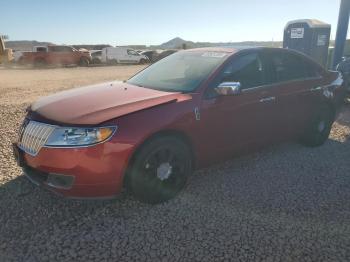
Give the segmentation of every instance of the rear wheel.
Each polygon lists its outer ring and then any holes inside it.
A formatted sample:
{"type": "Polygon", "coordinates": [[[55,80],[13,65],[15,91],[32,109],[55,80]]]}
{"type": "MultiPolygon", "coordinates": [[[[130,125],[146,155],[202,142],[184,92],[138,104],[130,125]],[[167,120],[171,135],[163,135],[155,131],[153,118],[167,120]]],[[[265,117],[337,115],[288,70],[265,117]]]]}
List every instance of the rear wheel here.
{"type": "Polygon", "coordinates": [[[187,145],[182,141],[174,137],[159,137],[148,142],[137,152],[129,170],[127,181],[128,187],[136,198],[143,202],[155,204],[166,201],[174,197],[185,185],[188,177],[192,170],[192,160],[190,151],[187,145]]]}
{"type": "Polygon", "coordinates": [[[325,143],[325,142],[328,138],[334,121],[334,115],[333,111],[330,106],[322,106],[315,117],[314,117],[305,133],[302,138],[301,140],[302,144],[306,145],[307,146],[314,147],[319,146],[325,143]]]}
{"type": "Polygon", "coordinates": [[[111,59],[110,61],[109,59],[109,64],[114,65],[118,65],[119,64],[117,59],[111,59]]]}
{"type": "Polygon", "coordinates": [[[92,64],[101,64],[101,60],[98,58],[93,58],[92,60],[92,64]]]}

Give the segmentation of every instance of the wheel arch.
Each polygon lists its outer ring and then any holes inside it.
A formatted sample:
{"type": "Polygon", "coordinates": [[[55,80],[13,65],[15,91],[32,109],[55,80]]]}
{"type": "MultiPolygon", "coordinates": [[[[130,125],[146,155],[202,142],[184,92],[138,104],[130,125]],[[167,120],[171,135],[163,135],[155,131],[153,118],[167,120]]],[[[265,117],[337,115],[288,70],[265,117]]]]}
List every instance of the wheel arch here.
{"type": "Polygon", "coordinates": [[[140,150],[146,145],[151,142],[155,139],[162,137],[174,137],[181,140],[183,142],[187,145],[189,149],[191,154],[192,166],[192,170],[195,170],[196,164],[196,154],[194,146],[190,138],[185,132],[178,130],[171,129],[167,129],[165,130],[161,130],[154,133],[153,133],[145,138],[142,142],[137,145],[135,150],[132,153],[127,165],[127,167],[125,170],[123,182],[124,186],[126,184],[129,170],[135,160],[135,157],[140,150]]]}
{"type": "Polygon", "coordinates": [[[80,66],[84,66],[84,63],[86,63],[85,66],[88,66],[91,62],[91,61],[88,57],[84,56],[81,56],[79,59],[78,63],[80,66]]]}

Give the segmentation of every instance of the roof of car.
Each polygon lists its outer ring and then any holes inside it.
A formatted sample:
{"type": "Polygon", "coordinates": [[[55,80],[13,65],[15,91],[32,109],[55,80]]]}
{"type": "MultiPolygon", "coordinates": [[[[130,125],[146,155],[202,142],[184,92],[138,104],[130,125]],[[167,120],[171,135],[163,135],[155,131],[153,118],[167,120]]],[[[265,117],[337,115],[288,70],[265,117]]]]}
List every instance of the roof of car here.
{"type": "Polygon", "coordinates": [[[238,51],[250,49],[251,50],[263,49],[274,50],[282,50],[280,49],[286,50],[282,48],[268,47],[258,46],[240,45],[242,46],[228,47],[211,47],[197,48],[184,50],[184,51],[195,52],[193,51],[206,52],[219,52],[232,53],[230,54],[237,53],[238,51]]]}
{"type": "Polygon", "coordinates": [[[212,47],[198,48],[183,50],[181,51],[192,52],[197,52],[195,51],[202,52],[219,52],[232,53],[230,54],[236,53],[242,50],[269,50],[282,51],[287,52],[292,51],[296,52],[295,50],[283,48],[273,47],[253,46],[238,46],[236,47],[212,47]]]}
{"type": "Polygon", "coordinates": [[[189,52],[197,51],[200,52],[219,52],[234,53],[240,50],[235,48],[218,47],[205,47],[203,48],[197,48],[184,50],[184,51],[189,52]]]}

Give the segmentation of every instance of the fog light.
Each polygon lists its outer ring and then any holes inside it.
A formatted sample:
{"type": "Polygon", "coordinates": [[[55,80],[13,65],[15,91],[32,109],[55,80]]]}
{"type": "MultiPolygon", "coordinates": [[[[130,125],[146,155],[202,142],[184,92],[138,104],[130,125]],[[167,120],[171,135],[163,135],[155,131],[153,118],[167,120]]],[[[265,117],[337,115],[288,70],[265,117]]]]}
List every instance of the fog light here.
{"type": "Polygon", "coordinates": [[[70,189],[72,186],[74,182],[75,177],[73,176],[58,174],[53,173],[49,173],[48,177],[46,182],[49,186],[61,189],[70,189]]]}

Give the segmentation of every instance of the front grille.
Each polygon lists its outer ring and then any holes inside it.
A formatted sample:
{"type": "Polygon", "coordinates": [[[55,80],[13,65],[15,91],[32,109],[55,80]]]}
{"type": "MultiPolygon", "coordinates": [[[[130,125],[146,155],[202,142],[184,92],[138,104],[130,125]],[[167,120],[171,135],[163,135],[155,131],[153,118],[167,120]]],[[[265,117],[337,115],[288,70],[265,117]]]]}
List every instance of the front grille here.
{"type": "Polygon", "coordinates": [[[24,151],[29,154],[34,156],[37,155],[40,150],[45,144],[47,140],[55,128],[54,126],[45,124],[39,122],[33,121],[25,121],[21,127],[19,133],[18,146],[24,151]]]}

